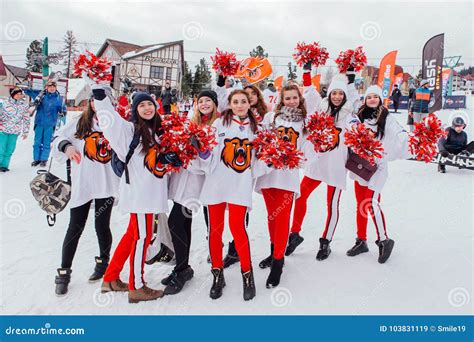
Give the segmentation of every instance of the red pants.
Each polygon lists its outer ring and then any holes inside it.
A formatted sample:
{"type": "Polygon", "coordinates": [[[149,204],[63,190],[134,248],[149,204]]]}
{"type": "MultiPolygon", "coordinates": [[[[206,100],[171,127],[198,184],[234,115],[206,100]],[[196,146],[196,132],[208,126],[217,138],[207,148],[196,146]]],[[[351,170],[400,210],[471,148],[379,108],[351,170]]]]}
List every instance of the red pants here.
{"type": "MultiPolygon", "coordinates": [[[[291,226],[291,233],[299,233],[307,210],[307,201],[310,195],[321,183],[321,181],[312,179],[306,176],[302,180],[300,187],[300,197],[296,199],[292,228],[291,226]]],[[[339,215],[339,203],[342,190],[331,185],[327,185],[327,218],[325,228],[322,237],[331,241],[338,223],[339,215]]]]}
{"type": "Polygon", "coordinates": [[[154,214],[137,214],[131,213],[128,227],[126,232],[121,239],[115,251],[104,276],[104,281],[108,282],[117,280],[119,276],[128,257],[130,264],[129,290],[137,290],[144,286],[145,282],[143,278],[144,270],[144,263],[146,259],[146,252],[153,234],[153,226],[154,214]]]}
{"type": "Polygon", "coordinates": [[[268,228],[269,230],[270,240],[274,247],[273,254],[274,259],[278,260],[283,259],[288,239],[290,224],[290,218],[293,201],[293,192],[275,188],[268,188],[266,189],[262,189],[262,193],[264,198],[267,210],[268,228]]]}
{"type": "Polygon", "coordinates": [[[357,226],[357,237],[362,240],[367,240],[367,233],[368,213],[370,213],[375,226],[378,240],[384,240],[388,239],[386,228],[385,219],[380,206],[380,193],[375,192],[367,187],[361,185],[355,180],[355,193],[357,205],[357,214],[356,218],[357,226]]]}
{"type": "Polygon", "coordinates": [[[251,270],[251,259],[249,241],[246,229],[246,221],[247,207],[239,205],[227,203],[220,203],[218,204],[208,205],[209,239],[209,245],[212,268],[223,268],[222,243],[222,238],[224,227],[225,219],[224,219],[226,207],[228,207],[229,217],[229,226],[235,243],[235,247],[240,259],[241,268],[242,272],[247,272],[251,270]]]}

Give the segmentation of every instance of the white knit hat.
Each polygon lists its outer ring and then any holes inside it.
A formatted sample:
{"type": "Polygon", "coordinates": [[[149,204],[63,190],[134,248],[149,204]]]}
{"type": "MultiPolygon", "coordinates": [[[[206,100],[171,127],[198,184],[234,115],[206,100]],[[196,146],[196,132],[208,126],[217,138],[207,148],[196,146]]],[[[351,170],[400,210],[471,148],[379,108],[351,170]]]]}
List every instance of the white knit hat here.
{"type": "Polygon", "coordinates": [[[373,85],[368,87],[364,95],[364,101],[365,103],[365,98],[370,94],[374,94],[378,95],[383,101],[382,89],[379,86],[375,85],[373,85]]]}
{"type": "Polygon", "coordinates": [[[332,79],[327,92],[328,96],[333,90],[337,89],[341,90],[345,93],[347,98],[348,91],[347,86],[348,80],[345,74],[337,74],[332,79]]]}

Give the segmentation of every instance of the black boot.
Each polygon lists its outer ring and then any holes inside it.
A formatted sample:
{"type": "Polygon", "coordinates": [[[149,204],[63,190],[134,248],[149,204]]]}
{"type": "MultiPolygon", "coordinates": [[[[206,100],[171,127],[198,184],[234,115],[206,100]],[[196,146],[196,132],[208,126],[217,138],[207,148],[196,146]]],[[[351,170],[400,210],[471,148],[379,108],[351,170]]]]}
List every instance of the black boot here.
{"type": "Polygon", "coordinates": [[[354,246],[349,250],[346,253],[347,256],[355,256],[369,251],[366,241],[358,238],[356,238],[356,242],[354,246]]]}
{"type": "Polygon", "coordinates": [[[319,239],[320,243],[320,248],[317,254],[316,259],[320,261],[327,259],[331,252],[331,250],[329,246],[330,242],[329,240],[322,238],[319,239]]]}
{"type": "Polygon", "coordinates": [[[89,278],[89,282],[93,283],[101,279],[103,276],[108,266],[108,259],[97,257],[95,257],[95,259],[96,265],[92,274],[89,278]]]}
{"type": "Polygon", "coordinates": [[[259,263],[259,267],[262,269],[264,269],[269,267],[272,265],[272,261],[274,248],[273,242],[271,245],[271,252],[269,256],[264,259],[259,263]]]}
{"type": "Polygon", "coordinates": [[[235,263],[237,263],[240,259],[236,250],[234,241],[230,242],[229,243],[228,250],[227,254],[224,259],[224,268],[226,268],[230,266],[235,263]]]}
{"type": "Polygon", "coordinates": [[[388,239],[381,241],[377,240],[375,243],[378,245],[379,249],[379,255],[378,262],[382,264],[386,262],[389,258],[391,254],[392,250],[394,246],[394,240],[386,238],[388,239]]]}
{"type": "Polygon", "coordinates": [[[267,288],[271,288],[275,287],[279,285],[283,267],[284,263],[284,258],[280,259],[281,260],[272,259],[271,270],[266,282],[266,286],[267,288]]]}
{"type": "Polygon", "coordinates": [[[224,276],[223,272],[223,268],[213,268],[215,269],[211,269],[211,271],[214,277],[213,283],[210,292],[210,297],[213,299],[217,299],[221,297],[223,289],[226,285],[224,276]]]}
{"type": "Polygon", "coordinates": [[[164,295],[171,295],[176,294],[180,292],[184,286],[186,282],[193,278],[194,272],[192,268],[189,266],[181,271],[176,272],[175,270],[172,271],[170,276],[162,280],[162,284],[165,279],[167,283],[164,291],[164,295]]]}
{"type": "Polygon", "coordinates": [[[144,262],[148,265],[152,265],[156,262],[160,262],[167,263],[173,260],[174,254],[174,252],[168,247],[164,244],[162,242],[161,246],[160,251],[153,257],[149,260],[148,260],[144,262]]]}
{"type": "Polygon", "coordinates": [[[38,166],[40,163],[40,161],[36,161],[36,160],[32,162],[31,165],[33,167],[38,166]]]}
{"type": "Polygon", "coordinates": [[[55,277],[55,281],[56,287],[55,292],[57,296],[63,296],[67,294],[68,290],[68,285],[70,282],[72,270],[69,268],[58,268],[57,270],[58,274],[59,275],[55,277]]]}
{"type": "Polygon", "coordinates": [[[250,271],[243,273],[242,271],[243,287],[243,297],[245,301],[246,301],[250,300],[254,298],[256,294],[256,290],[255,285],[253,274],[253,270],[251,269],[250,271]]]}
{"type": "Polygon", "coordinates": [[[288,245],[286,249],[285,256],[288,256],[292,254],[295,250],[304,240],[305,239],[298,234],[300,233],[291,233],[289,236],[289,238],[288,245]]]}
{"type": "Polygon", "coordinates": [[[438,164],[438,172],[442,173],[446,173],[446,170],[445,165],[441,164],[438,164]]]}

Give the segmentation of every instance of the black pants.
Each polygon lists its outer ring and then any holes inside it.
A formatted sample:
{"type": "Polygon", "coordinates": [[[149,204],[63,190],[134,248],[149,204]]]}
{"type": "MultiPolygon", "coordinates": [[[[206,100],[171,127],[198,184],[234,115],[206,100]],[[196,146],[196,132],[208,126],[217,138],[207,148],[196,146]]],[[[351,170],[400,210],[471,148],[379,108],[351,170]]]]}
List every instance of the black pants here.
{"type": "MultiPolygon", "coordinates": [[[[61,268],[71,268],[74,257],[77,249],[78,243],[84,229],[88,216],[92,200],[78,207],[72,208],[70,211],[70,220],[67,232],[62,247],[62,257],[61,268]]],[[[110,197],[111,198],[95,199],[95,228],[98,240],[100,253],[100,257],[109,260],[112,241],[112,236],[110,228],[110,221],[114,198],[110,197]]]]}
{"type": "Polygon", "coordinates": [[[164,114],[170,114],[171,112],[171,105],[163,105],[163,108],[164,114]]]}
{"type": "Polygon", "coordinates": [[[399,101],[393,101],[393,103],[394,111],[397,112],[399,107],[399,101]]]}
{"type": "Polygon", "coordinates": [[[170,231],[176,259],[175,271],[178,272],[186,269],[189,265],[189,260],[191,240],[192,211],[178,203],[174,202],[174,204],[168,219],[168,224],[170,231]]]}

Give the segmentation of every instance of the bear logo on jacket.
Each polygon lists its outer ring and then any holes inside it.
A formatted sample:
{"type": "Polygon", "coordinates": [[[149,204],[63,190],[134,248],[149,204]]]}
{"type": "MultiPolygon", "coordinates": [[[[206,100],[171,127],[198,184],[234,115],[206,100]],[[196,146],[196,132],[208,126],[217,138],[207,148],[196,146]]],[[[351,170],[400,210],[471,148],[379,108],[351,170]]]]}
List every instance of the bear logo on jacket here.
{"type": "Polygon", "coordinates": [[[107,163],[111,160],[112,156],[112,150],[108,141],[104,136],[102,132],[94,131],[84,138],[85,143],[84,144],[84,155],[88,158],[93,161],[97,161],[103,164],[107,163]]]}
{"type": "Polygon", "coordinates": [[[166,166],[158,161],[158,157],[159,153],[157,145],[155,145],[151,147],[150,148],[146,154],[144,160],[144,165],[155,177],[159,178],[163,178],[166,173],[166,166]]]}
{"type": "Polygon", "coordinates": [[[299,137],[299,132],[295,131],[293,127],[287,127],[281,126],[276,129],[276,131],[280,139],[292,143],[296,148],[297,144],[297,140],[299,137]]]}
{"type": "Polygon", "coordinates": [[[238,173],[242,173],[251,166],[251,155],[252,145],[248,138],[242,139],[236,137],[232,139],[225,139],[224,141],[225,145],[222,151],[221,155],[221,159],[227,167],[231,168],[238,173]]]}

